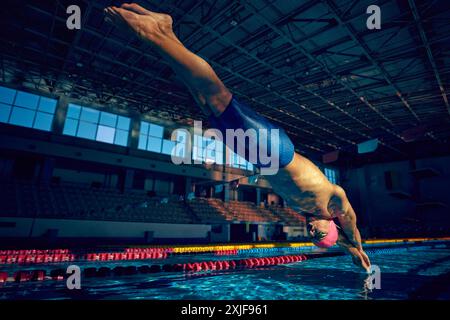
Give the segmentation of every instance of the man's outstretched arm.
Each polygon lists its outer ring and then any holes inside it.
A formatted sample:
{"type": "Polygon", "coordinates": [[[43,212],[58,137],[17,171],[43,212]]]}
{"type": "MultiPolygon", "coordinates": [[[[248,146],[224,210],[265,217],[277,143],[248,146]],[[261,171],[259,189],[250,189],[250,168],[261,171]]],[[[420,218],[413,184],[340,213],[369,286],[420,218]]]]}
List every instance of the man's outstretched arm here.
{"type": "Polygon", "coordinates": [[[338,218],[341,228],[338,240],[338,244],[351,255],[355,264],[360,266],[367,270],[370,268],[370,260],[363,250],[361,242],[361,237],[356,222],[357,222],[356,215],[343,189],[339,186],[335,186],[335,192],[330,202],[330,206],[329,210],[338,218]]]}

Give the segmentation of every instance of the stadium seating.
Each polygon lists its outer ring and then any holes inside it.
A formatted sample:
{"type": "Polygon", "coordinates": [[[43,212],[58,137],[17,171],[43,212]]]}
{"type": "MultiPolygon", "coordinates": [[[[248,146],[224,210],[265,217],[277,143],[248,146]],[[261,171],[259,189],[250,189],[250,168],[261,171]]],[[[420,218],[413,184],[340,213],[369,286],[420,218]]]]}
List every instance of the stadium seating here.
{"type": "Polygon", "coordinates": [[[92,188],[85,186],[66,184],[57,185],[47,184],[34,184],[26,182],[1,182],[0,187],[1,196],[0,207],[0,216],[7,216],[76,219],[154,222],[163,223],[192,223],[193,219],[182,203],[175,201],[164,203],[159,199],[151,199],[144,193],[131,192],[121,193],[115,189],[92,188]]]}
{"type": "Polygon", "coordinates": [[[237,222],[270,223],[280,223],[293,226],[304,225],[304,218],[291,209],[278,207],[260,208],[251,202],[233,201],[226,203],[219,199],[209,198],[196,198],[188,202],[180,201],[175,196],[174,199],[155,197],[149,197],[145,192],[129,191],[122,193],[117,189],[92,187],[84,185],[66,183],[56,184],[37,184],[29,182],[9,181],[0,182],[1,199],[0,204],[0,216],[53,218],[64,219],[78,219],[167,223],[224,223],[237,222]]]}

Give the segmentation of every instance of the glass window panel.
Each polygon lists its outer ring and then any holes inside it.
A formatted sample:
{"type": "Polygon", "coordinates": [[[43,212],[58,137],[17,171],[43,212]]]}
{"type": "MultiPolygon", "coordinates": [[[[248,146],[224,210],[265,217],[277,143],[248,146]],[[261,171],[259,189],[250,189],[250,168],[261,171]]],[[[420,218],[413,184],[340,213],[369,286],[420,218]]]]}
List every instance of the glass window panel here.
{"type": "Polygon", "coordinates": [[[96,136],[96,133],[97,125],[92,123],[80,121],[78,130],[77,135],[79,137],[88,139],[95,140],[96,136]]]}
{"type": "Polygon", "coordinates": [[[150,136],[157,137],[162,139],[163,137],[164,128],[161,126],[156,125],[154,124],[150,124],[149,133],[150,136]]]}
{"type": "Polygon", "coordinates": [[[194,140],[193,145],[196,147],[201,147],[201,136],[195,135],[194,136],[194,140]]]}
{"type": "Polygon", "coordinates": [[[206,159],[210,161],[211,162],[216,162],[216,153],[214,149],[208,149],[210,148],[206,149],[206,159]]]}
{"type": "Polygon", "coordinates": [[[181,143],[177,142],[174,152],[175,152],[177,157],[185,157],[186,153],[186,149],[184,145],[181,143]]]}
{"type": "Polygon", "coordinates": [[[53,114],[50,114],[41,112],[37,112],[33,128],[48,131],[52,130],[51,129],[53,118],[53,114]]]}
{"type": "Polygon", "coordinates": [[[215,140],[211,139],[207,139],[206,142],[206,148],[211,149],[215,149],[216,145],[216,144],[215,140]]]}
{"type": "Polygon", "coordinates": [[[130,118],[125,117],[121,116],[118,116],[118,121],[117,128],[128,131],[130,127],[130,118]]]}
{"type": "Polygon", "coordinates": [[[109,113],[105,112],[101,112],[100,117],[100,124],[103,125],[115,128],[116,127],[117,117],[116,115],[109,113]]]}
{"type": "Polygon", "coordinates": [[[73,104],[69,104],[68,106],[67,115],[68,118],[78,119],[80,117],[81,107],[77,105],[73,104]]]}
{"type": "Polygon", "coordinates": [[[78,124],[78,120],[72,119],[66,119],[63,131],[63,134],[66,135],[76,136],[77,128],[78,124]]]}
{"type": "Polygon", "coordinates": [[[139,137],[138,149],[145,150],[147,149],[147,136],[143,134],[140,134],[139,137]]]}
{"type": "Polygon", "coordinates": [[[0,122],[8,123],[9,117],[11,110],[12,107],[9,105],[5,105],[7,104],[0,103],[0,122]]]}
{"type": "Polygon", "coordinates": [[[128,144],[128,139],[129,131],[128,131],[117,129],[116,132],[116,134],[114,142],[116,145],[127,146],[128,144]]]}
{"type": "Polygon", "coordinates": [[[192,159],[195,160],[202,160],[201,153],[199,153],[199,148],[195,146],[193,146],[192,151],[192,159]]]}
{"type": "Polygon", "coordinates": [[[172,153],[172,151],[175,146],[175,142],[170,140],[163,140],[163,144],[162,151],[163,154],[171,155],[172,153]]]}
{"type": "Polygon", "coordinates": [[[147,122],[141,121],[140,134],[147,135],[148,133],[149,128],[149,124],[147,122]]]}
{"type": "Polygon", "coordinates": [[[177,130],[176,136],[176,140],[177,142],[182,143],[186,142],[187,132],[179,130],[177,130]]]}
{"type": "Polygon", "coordinates": [[[112,143],[114,142],[115,128],[112,128],[107,126],[99,125],[97,129],[97,131],[96,140],[99,141],[109,143],[113,144],[112,143]]]}
{"type": "Polygon", "coordinates": [[[8,104],[13,104],[15,95],[16,94],[16,90],[15,90],[0,86],[0,102],[8,104]]]}
{"type": "Polygon", "coordinates": [[[223,165],[223,153],[216,153],[216,155],[215,162],[220,165],[223,165]]]}
{"type": "Polygon", "coordinates": [[[199,147],[197,148],[198,150],[198,156],[200,160],[205,160],[206,158],[206,150],[203,148],[199,147]]]}
{"type": "Polygon", "coordinates": [[[100,112],[91,108],[83,107],[81,111],[81,113],[80,120],[87,121],[93,123],[98,123],[99,117],[100,112]]]}
{"type": "Polygon", "coordinates": [[[14,104],[17,106],[24,107],[30,109],[36,109],[38,105],[39,99],[40,97],[37,95],[21,91],[17,91],[16,99],[15,100],[14,104]]]}
{"type": "Polygon", "coordinates": [[[162,139],[158,138],[150,137],[149,135],[148,139],[147,150],[150,151],[160,153],[161,151],[162,139]]]}
{"type": "Polygon", "coordinates": [[[39,102],[39,106],[38,110],[49,113],[54,114],[56,109],[57,100],[44,97],[41,97],[40,101],[39,102]]]}
{"type": "Polygon", "coordinates": [[[16,107],[14,107],[10,118],[10,123],[15,125],[27,127],[32,127],[33,122],[35,113],[35,111],[27,109],[16,107]]]}
{"type": "Polygon", "coordinates": [[[219,139],[216,143],[217,151],[223,153],[225,152],[225,146],[222,141],[219,141],[219,139]]]}
{"type": "Polygon", "coordinates": [[[230,162],[232,167],[238,167],[239,163],[238,165],[237,155],[233,152],[230,152],[230,162]]]}

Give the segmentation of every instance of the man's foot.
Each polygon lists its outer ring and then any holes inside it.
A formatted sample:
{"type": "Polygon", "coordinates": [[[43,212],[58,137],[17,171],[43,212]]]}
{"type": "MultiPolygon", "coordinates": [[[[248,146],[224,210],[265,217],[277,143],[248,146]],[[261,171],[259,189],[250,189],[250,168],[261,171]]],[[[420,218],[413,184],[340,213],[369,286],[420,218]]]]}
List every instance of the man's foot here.
{"type": "Polygon", "coordinates": [[[159,41],[165,37],[168,37],[180,43],[181,43],[174,34],[172,27],[173,21],[170,15],[153,12],[146,9],[134,3],[129,4],[124,2],[119,9],[119,7],[112,6],[105,9],[106,19],[111,22],[120,27],[122,26],[126,26],[136,33],[140,38],[154,42],[159,41]]]}

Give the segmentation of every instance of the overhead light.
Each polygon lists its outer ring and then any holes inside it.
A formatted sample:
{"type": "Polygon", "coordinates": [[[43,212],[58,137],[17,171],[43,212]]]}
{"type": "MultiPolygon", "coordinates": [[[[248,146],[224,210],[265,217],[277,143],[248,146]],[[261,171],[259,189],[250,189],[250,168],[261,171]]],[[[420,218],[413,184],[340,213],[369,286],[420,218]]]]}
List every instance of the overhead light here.
{"type": "Polygon", "coordinates": [[[78,63],[77,61],[76,66],[80,68],[83,67],[83,63],[79,62],[78,63]]]}

